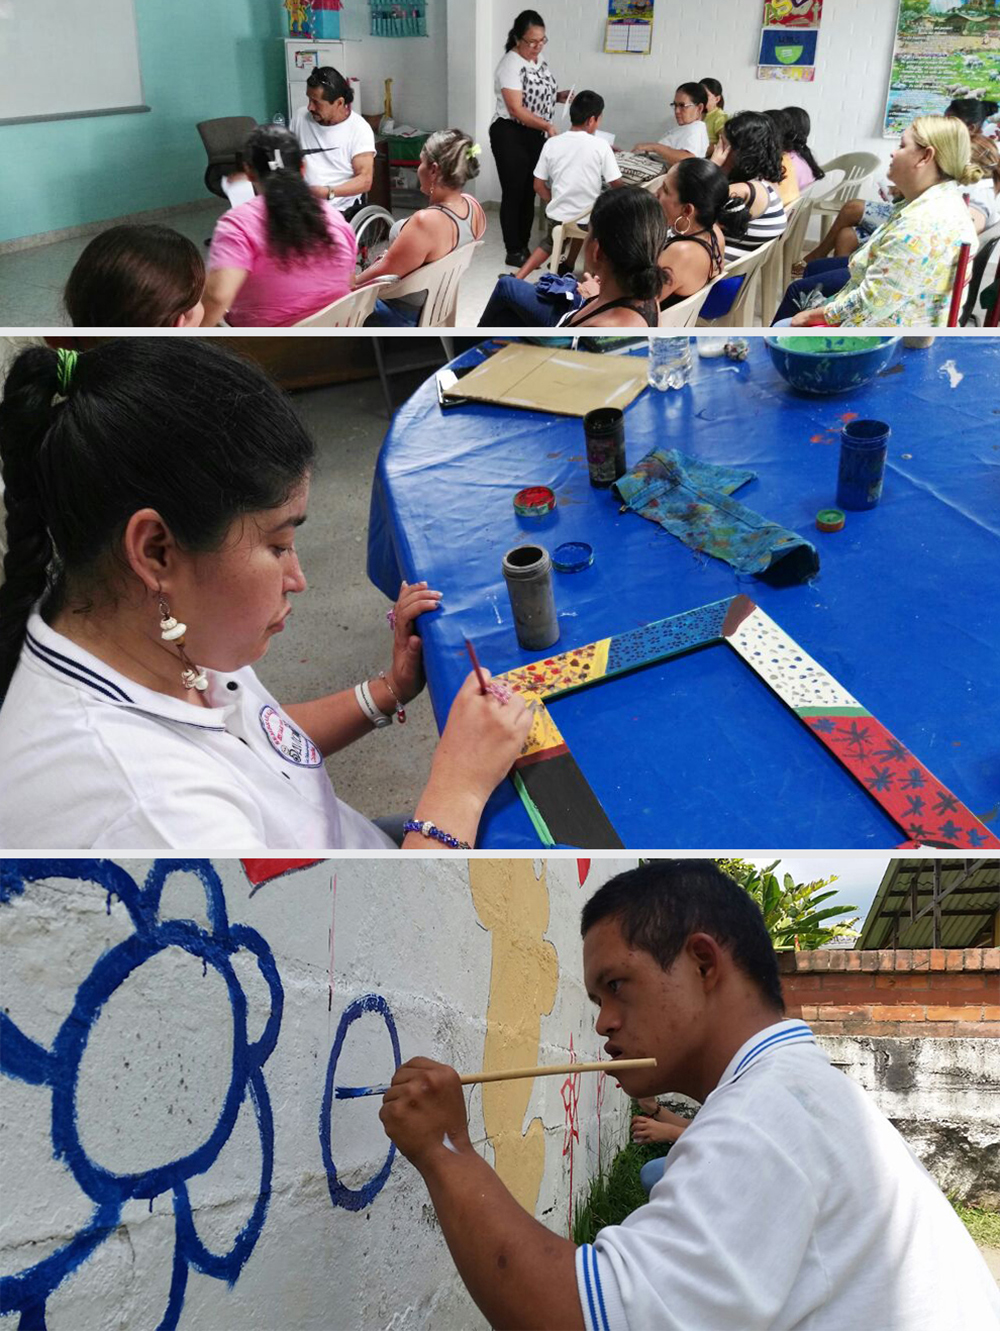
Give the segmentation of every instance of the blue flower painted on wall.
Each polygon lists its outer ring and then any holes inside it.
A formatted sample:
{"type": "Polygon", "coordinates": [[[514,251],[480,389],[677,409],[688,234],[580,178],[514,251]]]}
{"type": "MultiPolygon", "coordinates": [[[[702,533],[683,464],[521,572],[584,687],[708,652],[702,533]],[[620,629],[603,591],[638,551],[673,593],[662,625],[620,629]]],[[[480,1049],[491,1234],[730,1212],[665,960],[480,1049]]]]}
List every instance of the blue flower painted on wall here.
{"type": "Polygon", "coordinates": [[[89,1222],[64,1245],[28,1269],[0,1278],[0,1314],[20,1313],[20,1331],[44,1328],[46,1301],[55,1289],[116,1229],[125,1201],[171,1192],[176,1230],[170,1290],[159,1331],[170,1331],[178,1325],[190,1269],[234,1284],[260,1236],[269,1205],[274,1153],[274,1124],[263,1068],[274,1049],[281,1023],[283,992],[274,957],[262,936],[245,925],[229,924],[222,884],[208,861],[158,861],[141,887],[119,865],[107,860],[39,860],[5,861],[0,868],[0,903],[6,903],[41,879],[75,880],[96,885],[121,901],[127,910],[135,932],[101,956],[78,989],[73,1007],[48,1049],[25,1035],[6,1013],[0,1013],[0,1071],[9,1077],[51,1089],[51,1132],[54,1157],[66,1165],[95,1208],[89,1222]],[[215,970],[225,982],[233,1018],[233,1049],[229,1083],[211,1133],[191,1153],[145,1172],[119,1175],[93,1162],[83,1148],[77,1114],[79,1070],[89,1037],[103,1007],[118,988],[144,964],[168,948],[179,948],[215,970]],[[229,1139],[245,1099],[252,1107],[261,1143],[262,1166],[259,1192],[250,1216],[225,1254],[209,1251],[197,1232],[187,1182],[210,1169],[229,1139]],[[204,886],[209,930],[185,919],[160,920],[160,898],[171,874],[191,874],[204,886]],[[252,953],[269,992],[269,1012],[260,1038],[251,1043],[247,1031],[248,1003],[231,961],[242,948],[252,953]]]}

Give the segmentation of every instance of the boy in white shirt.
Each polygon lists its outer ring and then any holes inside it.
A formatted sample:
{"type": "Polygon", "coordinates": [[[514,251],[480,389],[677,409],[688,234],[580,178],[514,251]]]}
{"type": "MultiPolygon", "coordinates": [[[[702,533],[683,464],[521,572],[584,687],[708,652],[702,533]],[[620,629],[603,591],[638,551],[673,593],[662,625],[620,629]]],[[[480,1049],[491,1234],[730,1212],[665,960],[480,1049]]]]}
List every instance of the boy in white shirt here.
{"type": "Polygon", "coordinates": [[[858,1085],[830,1064],[804,1021],[783,1019],[784,1004],[774,950],[757,904],[710,860],[653,861],[609,880],[588,901],[582,913],[584,983],[599,1012],[595,1025],[612,1060],[652,1056],[657,1066],[611,1072],[627,1094],[645,1098],[672,1089],[703,1104],[672,1150],[648,1203],[578,1248],[524,1211],[470,1141],[463,1088],[454,1069],[421,1057],[397,1068],[379,1114],[388,1136],[422,1174],[458,1273],[491,1326],[567,1331],[985,1331],[1000,1325],[1000,1293],[981,1255],[941,1189],[858,1085]]]}
{"type": "MultiPolygon", "coordinates": [[[[592,91],[583,89],[574,96],[569,109],[571,127],[569,131],[547,139],[534,171],[534,190],[546,204],[548,232],[515,276],[522,279],[546,262],[551,255],[553,230],[560,223],[580,219],[582,225],[587,221],[579,216],[592,206],[603,186],[618,187],[624,183],[609,143],[596,135],[604,109],[603,97],[592,91]]],[[[582,241],[573,241],[566,262],[572,266],[582,241]]]]}

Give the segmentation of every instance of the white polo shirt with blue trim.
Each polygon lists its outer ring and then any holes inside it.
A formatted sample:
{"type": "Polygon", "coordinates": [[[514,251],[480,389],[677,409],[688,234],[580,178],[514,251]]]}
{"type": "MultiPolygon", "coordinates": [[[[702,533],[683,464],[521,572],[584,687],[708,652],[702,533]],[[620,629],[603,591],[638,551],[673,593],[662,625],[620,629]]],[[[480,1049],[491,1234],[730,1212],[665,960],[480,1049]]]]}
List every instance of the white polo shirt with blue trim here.
{"type": "Polygon", "coordinates": [[[200,708],[136,684],[46,625],[37,613],[30,617],[25,645],[0,712],[0,845],[9,849],[226,850],[391,848],[394,844],[372,823],[336,797],[317,748],[268,693],[249,666],[232,673],[209,672],[208,707],[200,708]]]}
{"type": "Polygon", "coordinates": [[[782,1021],[758,1033],[741,1047],[693,1121],[669,1152],[662,1178],[654,1185],[648,1203],[577,1250],[577,1281],[587,1331],[985,1331],[1000,1326],[1000,1293],[980,1253],[935,1181],[858,1085],[832,1066],[802,1021],[782,1021]]]}

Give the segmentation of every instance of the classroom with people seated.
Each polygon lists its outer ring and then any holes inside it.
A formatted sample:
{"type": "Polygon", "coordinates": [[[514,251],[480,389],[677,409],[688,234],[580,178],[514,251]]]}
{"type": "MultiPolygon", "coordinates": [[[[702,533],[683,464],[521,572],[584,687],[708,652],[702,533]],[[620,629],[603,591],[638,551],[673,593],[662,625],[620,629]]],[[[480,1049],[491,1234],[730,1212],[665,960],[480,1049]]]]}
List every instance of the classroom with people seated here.
{"type": "Polygon", "coordinates": [[[539,11],[504,0],[236,0],[223,6],[104,0],[86,7],[56,0],[44,12],[21,6],[0,14],[0,322],[3,326],[374,328],[995,327],[1000,317],[1000,0],[904,0],[900,6],[853,0],[705,0],[697,9],[660,0],[551,0],[539,11]]]}

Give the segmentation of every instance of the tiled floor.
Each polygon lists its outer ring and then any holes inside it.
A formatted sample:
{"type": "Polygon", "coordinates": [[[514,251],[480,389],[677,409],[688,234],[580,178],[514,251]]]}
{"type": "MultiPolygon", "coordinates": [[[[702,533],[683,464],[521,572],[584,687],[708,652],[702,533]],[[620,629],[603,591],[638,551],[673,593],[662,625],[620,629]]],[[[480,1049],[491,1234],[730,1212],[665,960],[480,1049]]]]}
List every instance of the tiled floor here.
{"type": "MultiPolygon", "coordinates": [[[[92,237],[82,236],[8,254],[0,254],[0,326],[9,328],[63,326],[69,322],[62,304],[62,291],[73,265],[92,237]]],[[[476,327],[498,275],[511,270],[504,267],[504,250],[496,209],[490,206],[487,234],[461,284],[458,312],[458,326],[476,327]]],[[[223,202],[210,199],[168,215],[163,221],[200,244],[210,235],[216,219],[224,209],[223,202]]]]}

